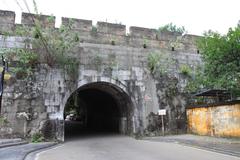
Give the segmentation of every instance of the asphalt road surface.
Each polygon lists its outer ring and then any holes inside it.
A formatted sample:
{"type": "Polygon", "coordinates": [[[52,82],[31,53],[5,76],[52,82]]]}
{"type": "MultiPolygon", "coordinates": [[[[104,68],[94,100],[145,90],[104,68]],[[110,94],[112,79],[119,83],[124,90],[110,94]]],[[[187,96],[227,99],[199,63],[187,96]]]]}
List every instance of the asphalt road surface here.
{"type": "Polygon", "coordinates": [[[156,142],[144,140],[136,140],[130,137],[115,134],[117,135],[109,134],[110,135],[104,134],[101,135],[92,135],[77,137],[70,139],[63,144],[55,148],[38,153],[36,159],[39,160],[240,160],[240,158],[213,152],[190,147],[181,145],[176,143],[156,142]]]}
{"type": "Polygon", "coordinates": [[[29,153],[43,148],[52,146],[55,143],[48,142],[50,143],[33,143],[21,145],[13,146],[10,147],[0,148],[0,160],[23,160],[25,156],[29,153]]]}

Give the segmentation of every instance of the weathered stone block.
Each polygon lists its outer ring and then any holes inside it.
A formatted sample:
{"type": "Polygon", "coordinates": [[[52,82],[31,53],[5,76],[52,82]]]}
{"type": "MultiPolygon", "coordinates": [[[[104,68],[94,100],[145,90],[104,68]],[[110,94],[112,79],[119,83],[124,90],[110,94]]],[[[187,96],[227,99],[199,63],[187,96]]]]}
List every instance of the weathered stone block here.
{"type": "Polygon", "coordinates": [[[54,16],[42,15],[39,16],[39,15],[28,13],[22,13],[21,25],[22,24],[26,26],[32,27],[33,26],[37,23],[40,23],[41,26],[46,27],[54,28],[55,26],[55,18],[54,16]]]}
{"type": "Polygon", "coordinates": [[[130,27],[130,36],[143,38],[156,39],[157,32],[156,29],[152,29],[139,27],[132,27],[134,26],[130,27]]]}
{"type": "Polygon", "coordinates": [[[6,11],[0,10],[0,35],[5,33],[6,32],[10,32],[14,30],[15,24],[15,13],[11,11],[6,11]]]}
{"type": "Polygon", "coordinates": [[[62,20],[62,25],[68,26],[66,25],[72,24],[72,29],[76,30],[89,31],[89,32],[92,31],[92,21],[90,20],[77,19],[73,18],[67,18],[63,17],[62,20]]]}
{"type": "Polygon", "coordinates": [[[126,27],[125,25],[117,24],[110,23],[104,22],[97,22],[97,31],[100,32],[108,34],[118,35],[125,36],[126,34],[126,27]]]}

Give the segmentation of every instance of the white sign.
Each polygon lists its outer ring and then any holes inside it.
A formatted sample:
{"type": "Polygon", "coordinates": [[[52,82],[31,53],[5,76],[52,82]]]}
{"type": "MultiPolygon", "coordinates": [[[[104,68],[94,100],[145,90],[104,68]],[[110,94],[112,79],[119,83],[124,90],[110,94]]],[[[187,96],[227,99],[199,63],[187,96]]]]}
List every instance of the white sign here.
{"type": "Polygon", "coordinates": [[[158,115],[166,115],[166,109],[159,109],[158,111],[158,115]]]}

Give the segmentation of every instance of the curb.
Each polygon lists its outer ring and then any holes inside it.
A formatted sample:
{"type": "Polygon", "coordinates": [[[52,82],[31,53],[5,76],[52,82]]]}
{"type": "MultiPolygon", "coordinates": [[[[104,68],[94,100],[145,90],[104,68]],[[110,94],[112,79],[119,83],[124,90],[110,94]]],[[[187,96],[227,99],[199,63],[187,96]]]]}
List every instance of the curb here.
{"type": "Polygon", "coordinates": [[[14,146],[26,144],[29,142],[26,141],[21,141],[17,142],[13,142],[2,144],[0,144],[0,148],[2,148],[14,146]]]}
{"type": "Polygon", "coordinates": [[[34,159],[35,158],[35,156],[34,152],[36,152],[50,148],[60,143],[54,142],[50,144],[49,145],[40,147],[36,149],[29,151],[23,156],[22,160],[34,159]],[[32,156],[32,158],[27,156],[31,155],[29,154],[34,154],[34,158],[32,156]]]}
{"type": "Polygon", "coordinates": [[[216,147],[204,146],[199,145],[189,142],[191,143],[187,142],[180,141],[173,139],[166,139],[158,141],[154,141],[153,139],[149,138],[144,138],[144,140],[146,140],[154,142],[159,142],[174,143],[185,146],[199,149],[207,151],[209,151],[213,152],[227,155],[236,157],[240,157],[240,152],[236,151],[229,150],[225,150],[221,148],[216,147]]]}
{"type": "Polygon", "coordinates": [[[236,157],[240,157],[240,153],[233,152],[228,150],[228,151],[221,149],[217,148],[207,147],[198,146],[193,144],[189,144],[181,142],[177,142],[178,144],[186,146],[200,149],[208,151],[210,151],[223,154],[232,156],[236,157]]]}

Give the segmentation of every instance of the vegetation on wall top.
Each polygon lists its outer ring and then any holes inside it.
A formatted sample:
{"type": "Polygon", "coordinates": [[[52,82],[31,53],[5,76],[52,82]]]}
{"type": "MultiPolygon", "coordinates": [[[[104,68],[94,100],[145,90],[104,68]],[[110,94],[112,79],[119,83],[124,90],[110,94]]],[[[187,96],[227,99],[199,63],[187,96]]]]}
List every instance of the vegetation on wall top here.
{"type": "MultiPolygon", "coordinates": [[[[75,32],[71,31],[73,23],[71,19],[67,25],[63,25],[58,29],[51,27],[45,27],[40,21],[41,14],[38,12],[36,4],[34,0],[35,15],[30,18],[34,26],[21,25],[16,27],[15,31],[13,33],[9,33],[5,35],[6,37],[10,35],[21,36],[25,38],[24,43],[25,41],[25,48],[20,48],[8,49],[0,48],[0,54],[7,58],[7,60],[11,62],[15,61],[19,61],[19,65],[15,66],[17,71],[25,72],[32,69],[36,64],[40,63],[44,63],[51,67],[55,66],[59,66],[65,70],[70,74],[74,75],[76,71],[76,67],[79,63],[74,59],[69,56],[69,55],[73,50],[79,42],[79,35],[75,32]]],[[[54,21],[54,17],[49,16],[47,19],[46,24],[52,23],[54,21]]]]}
{"type": "Polygon", "coordinates": [[[165,25],[160,27],[159,27],[158,31],[161,32],[167,32],[165,31],[170,32],[176,32],[181,34],[182,35],[186,33],[187,32],[184,26],[179,27],[176,25],[172,23],[170,23],[165,25]]]}

